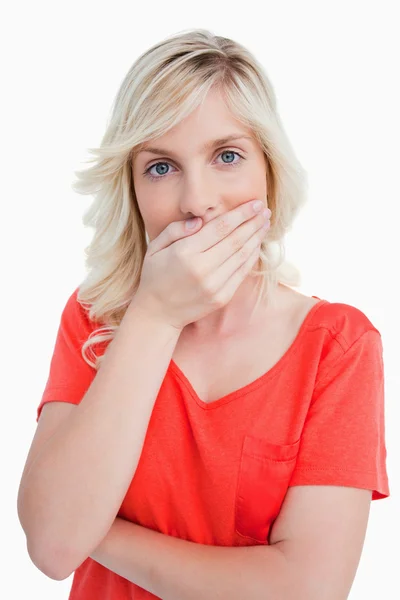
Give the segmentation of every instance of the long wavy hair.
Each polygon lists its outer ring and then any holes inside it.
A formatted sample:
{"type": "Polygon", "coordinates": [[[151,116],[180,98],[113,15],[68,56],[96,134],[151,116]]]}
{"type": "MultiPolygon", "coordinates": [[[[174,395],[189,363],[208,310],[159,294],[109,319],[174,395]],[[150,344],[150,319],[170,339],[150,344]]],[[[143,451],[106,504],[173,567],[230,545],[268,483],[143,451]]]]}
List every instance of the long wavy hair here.
{"type": "Polygon", "coordinates": [[[299,270],[285,259],[284,238],[306,198],[307,177],[294,152],[278,114],[276,97],[272,86],[262,66],[248,50],[235,40],[215,35],[206,29],[191,29],[169,36],[146,51],[135,61],[126,75],[115,97],[104,136],[99,147],[88,149],[95,158],[88,160],[94,165],[83,171],[74,171],[78,178],[71,186],[78,194],[93,195],[94,200],[83,217],[83,225],[95,229],[91,242],[85,249],[86,276],[78,288],[77,300],[97,326],[82,346],[82,356],[87,363],[97,370],[103,358],[94,352],[93,345],[111,341],[139,285],[143,261],[149,241],[138,205],[133,183],[132,162],[140,145],[169,131],[202,103],[210,89],[215,86],[224,93],[227,105],[237,119],[252,130],[265,155],[267,178],[268,205],[272,212],[270,229],[261,246],[259,261],[250,274],[259,278],[257,303],[263,298],[268,302],[271,290],[280,282],[296,288],[301,282],[299,270]]]}

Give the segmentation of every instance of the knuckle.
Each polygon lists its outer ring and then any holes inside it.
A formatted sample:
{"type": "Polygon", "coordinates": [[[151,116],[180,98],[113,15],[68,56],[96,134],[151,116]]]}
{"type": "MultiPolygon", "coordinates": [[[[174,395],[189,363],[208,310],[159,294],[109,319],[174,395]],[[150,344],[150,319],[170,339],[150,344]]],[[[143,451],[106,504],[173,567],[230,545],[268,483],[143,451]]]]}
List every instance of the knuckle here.
{"type": "Polygon", "coordinates": [[[239,252],[239,255],[240,259],[245,260],[247,260],[250,256],[253,250],[252,245],[250,242],[247,242],[241,249],[239,252]]]}
{"type": "Polygon", "coordinates": [[[218,219],[215,225],[215,231],[218,236],[222,238],[223,237],[229,232],[230,224],[229,225],[229,220],[227,216],[223,215],[218,219]]]}
{"type": "Polygon", "coordinates": [[[198,261],[194,262],[190,259],[190,269],[192,276],[195,280],[196,282],[202,284],[200,285],[204,285],[205,277],[206,274],[205,267],[202,263],[198,261]]]}
{"type": "Polygon", "coordinates": [[[203,293],[208,301],[214,302],[215,295],[215,291],[216,291],[213,284],[211,283],[209,279],[203,277],[202,282],[202,289],[203,293]]]}
{"type": "Polygon", "coordinates": [[[237,235],[235,235],[231,243],[233,251],[235,252],[241,249],[243,244],[241,237],[237,235]]]}
{"type": "Polygon", "coordinates": [[[250,246],[245,245],[239,252],[239,256],[241,260],[247,260],[251,252],[251,249],[248,247],[250,246]]]}
{"type": "Polygon", "coordinates": [[[219,292],[215,294],[213,298],[213,306],[217,309],[221,308],[226,305],[226,301],[222,292],[219,292]]]}

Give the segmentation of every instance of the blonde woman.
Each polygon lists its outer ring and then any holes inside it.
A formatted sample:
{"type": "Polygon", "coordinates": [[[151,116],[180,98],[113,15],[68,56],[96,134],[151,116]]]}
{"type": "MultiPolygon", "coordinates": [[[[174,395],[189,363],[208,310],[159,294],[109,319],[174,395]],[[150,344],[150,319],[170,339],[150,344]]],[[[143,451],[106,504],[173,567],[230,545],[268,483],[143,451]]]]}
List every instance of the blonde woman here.
{"type": "Polygon", "coordinates": [[[116,97],[108,127],[91,167],[80,173],[74,190],[95,196],[84,222],[95,230],[87,251],[87,278],[66,299],[44,393],[37,411],[37,427],[19,487],[18,511],[32,561],[46,575],[59,581],[74,573],[70,600],[142,599],[339,600],[348,597],[361,555],[371,502],[389,496],[384,427],[384,379],[381,334],[359,308],[296,292],[299,272],[284,260],[283,239],[306,199],[306,176],[293,151],[278,114],[275,94],[264,70],[251,53],[239,43],[202,29],[185,31],[165,39],[140,56],[126,76],[116,97]]]}

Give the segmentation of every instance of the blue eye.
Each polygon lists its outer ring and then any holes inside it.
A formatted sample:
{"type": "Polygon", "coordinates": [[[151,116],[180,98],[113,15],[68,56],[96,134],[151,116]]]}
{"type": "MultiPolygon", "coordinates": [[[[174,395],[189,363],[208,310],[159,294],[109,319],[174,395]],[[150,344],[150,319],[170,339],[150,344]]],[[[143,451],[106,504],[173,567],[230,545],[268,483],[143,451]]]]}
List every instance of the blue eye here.
{"type": "MultiPolygon", "coordinates": [[[[164,178],[165,174],[169,174],[165,172],[162,174],[158,174],[158,176],[155,176],[150,173],[151,169],[160,165],[170,165],[170,163],[166,161],[160,161],[155,163],[146,169],[143,174],[151,180],[154,181],[159,180],[164,178]]],[[[240,158],[236,162],[232,162],[224,163],[223,164],[228,167],[234,167],[239,166],[241,162],[244,158],[242,155],[235,151],[231,150],[225,150],[218,155],[219,156],[228,154],[235,154],[240,158]]]]}

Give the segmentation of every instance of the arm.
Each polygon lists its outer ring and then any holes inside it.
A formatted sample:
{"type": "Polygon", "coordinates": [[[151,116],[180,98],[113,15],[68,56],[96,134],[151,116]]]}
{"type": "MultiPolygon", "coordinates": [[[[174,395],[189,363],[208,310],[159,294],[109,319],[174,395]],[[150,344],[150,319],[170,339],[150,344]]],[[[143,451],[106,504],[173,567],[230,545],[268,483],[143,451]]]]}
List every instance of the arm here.
{"type": "Polygon", "coordinates": [[[347,600],[359,563],[367,526],[371,497],[371,490],[339,486],[297,486],[289,488],[284,503],[271,531],[269,546],[223,547],[198,544],[163,534],[117,518],[106,536],[90,557],[107,568],[164,600],[207,600],[212,597],[221,600],[318,600],[347,600]]]}
{"type": "Polygon", "coordinates": [[[116,518],[109,532],[96,550],[91,554],[91,558],[116,573],[164,600],[209,600],[210,598],[232,600],[283,600],[282,592],[288,584],[290,575],[284,555],[276,547],[268,546],[227,547],[199,544],[170,536],[140,526],[122,519],[116,518]]]}
{"type": "MultiPolygon", "coordinates": [[[[154,319],[134,300],[127,310],[114,338],[108,346],[101,366],[80,403],[62,423],[33,462],[22,483],[19,501],[19,510],[35,564],[47,575],[58,577],[59,573],[74,570],[100,542],[114,521],[137,467],[155,400],[180,334],[179,330],[154,319]]],[[[67,316],[65,326],[66,331],[77,328],[75,317],[67,316]]]]}

